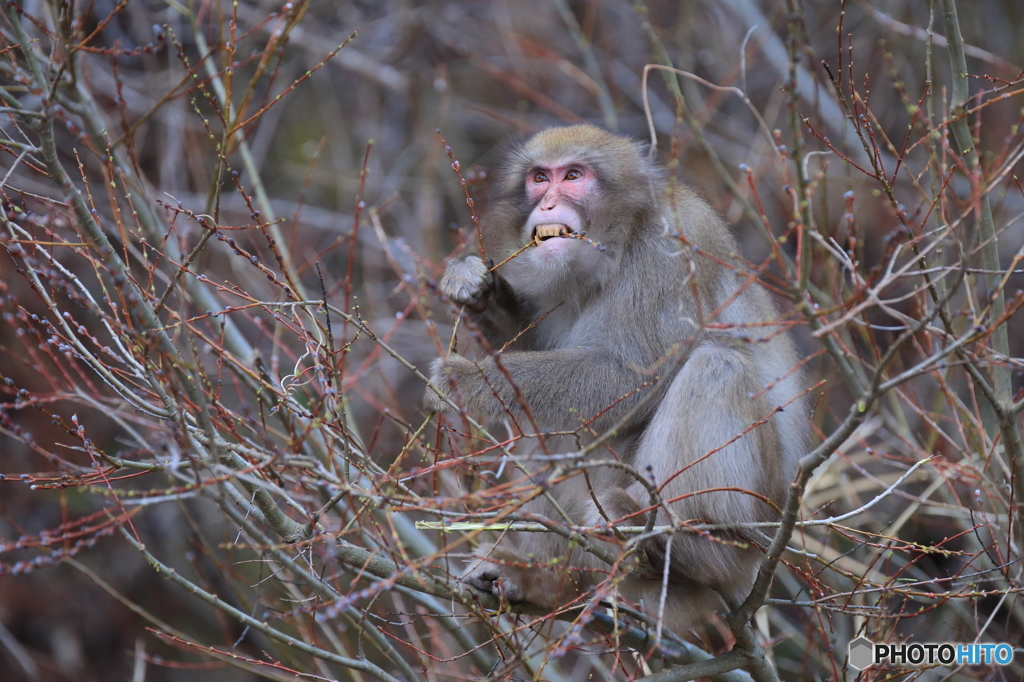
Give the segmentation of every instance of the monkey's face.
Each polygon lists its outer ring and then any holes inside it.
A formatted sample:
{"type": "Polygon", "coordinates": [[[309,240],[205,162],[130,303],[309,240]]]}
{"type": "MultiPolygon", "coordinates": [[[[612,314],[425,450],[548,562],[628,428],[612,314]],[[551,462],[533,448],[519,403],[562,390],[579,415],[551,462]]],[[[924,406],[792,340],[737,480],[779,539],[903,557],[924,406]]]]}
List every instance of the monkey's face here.
{"type": "Polygon", "coordinates": [[[583,164],[561,161],[535,166],[527,174],[525,181],[526,196],[533,208],[523,227],[522,236],[524,243],[533,243],[534,247],[530,251],[530,261],[548,266],[567,264],[583,245],[581,241],[565,237],[571,234],[582,234],[587,226],[585,206],[597,189],[597,181],[592,171],[583,164]]]}

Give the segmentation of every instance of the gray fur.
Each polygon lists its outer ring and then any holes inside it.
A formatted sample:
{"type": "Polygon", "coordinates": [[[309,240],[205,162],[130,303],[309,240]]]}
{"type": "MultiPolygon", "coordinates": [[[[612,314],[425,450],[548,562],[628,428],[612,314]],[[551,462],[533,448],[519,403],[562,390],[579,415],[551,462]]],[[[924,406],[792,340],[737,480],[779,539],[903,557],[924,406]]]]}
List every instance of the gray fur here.
{"type": "MultiPolygon", "coordinates": [[[[533,168],[569,158],[597,174],[599,191],[577,208],[588,235],[606,247],[604,252],[577,241],[567,260],[540,261],[531,248],[498,269],[491,283],[481,282],[478,257],[450,264],[440,287],[453,300],[482,303],[471,317],[495,350],[519,335],[500,356],[475,361],[455,355],[434,361],[431,380],[465,406],[469,414],[482,419],[511,418],[528,434],[534,423],[541,432],[578,430],[584,441],[618,423],[645,397],[646,401],[593,456],[599,459],[618,458],[661,487],[662,500],[685,496],[671,505],[679,519],[718,523],[761,521],[777,518],[772,507],[743,489],[782,504],[804,446],[807,412],[796,353],[787,335],[779,331],[780,315],[765,290],[738,265],[736,242],[715,212],[689,189],[667,183],[660,170],[649,168],[642,146],[589,125],[544,130],[512,154],[482,225],[486,254],[499,263],[530,240],[523,228],[533,208],[525,199],[524,179],[533,168]],[[709,489],[734,489],[686,495],[709,489]]],[[[474,588],[545,606],[567,603],[608,577],[609,567],[550,533],[508,533],[497,546],[484,548],[462,579],[474,588]]],[[[733,531],[712,537],[685,532],[672,537],[665,625],[678,631],[693,625],[722,605],[720,594],[732,601],[745,597],[762,552],[745,542],[757,535],[733,531]]],[[[631,514],[649,506],[647,489],[624,471],[609,467],[590,471],[593,496],[581,475],[558,482],[549,490],[574,523],[592,525],[631,514]]],[[[656,613],[666,550],[664,537],[644,547],[655,569],[651,576],[632,575],[620,583],[621,594],[656,613]]],[[[571,438],[548,436],[539,447],[555,453],[576,450],[571,438]]],[[[559,521],[560,512],[541,496],[524,510],[559,521]]],[[[428,391],[427,407],[445,409],[428,391]]],[[[643,514],[624,523],[642,526],[643,514]]],[[[535,478],[550,471],[537,464],[535,478]]],[[[669,519],[662,509],[659,524],[669,519]]]]}
{"type": "Polygon", "coordinates": [[[483,260],[476,256],[469,256],[463,259],[451,262],[446,269],[439,283],[440,290],[454,302],[463,305],[473,305],[485,299],[493,283],[493,278],[483,260]]]}

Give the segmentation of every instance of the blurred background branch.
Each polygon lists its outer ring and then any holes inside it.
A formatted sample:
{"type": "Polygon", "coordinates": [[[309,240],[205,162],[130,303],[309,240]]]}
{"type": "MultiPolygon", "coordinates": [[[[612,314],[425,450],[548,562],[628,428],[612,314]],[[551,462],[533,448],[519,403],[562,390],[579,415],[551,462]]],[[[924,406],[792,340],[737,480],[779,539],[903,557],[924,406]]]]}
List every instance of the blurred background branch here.
{"type": "MultiPolygon", "coordinates": [[[[164,3],[153,0],[27,0],[5,3],[0,37],[0,648],[3,680],[614,679],[893,679],[899,671],[849,667],[849,640],[1021,642],[1024,608],[1020,600],[1024,449],[1021,442],[1024,189],[1021,184],[1024,7],[1011,0],[973,2],[885,0],[842,2],[544,0],[520,2],[164,3]],[[694,524],[609,530],[517,515],[520,503],[545,491],[519,470],[527,448],[515,427],[426,414],[421,405],[429,363],[452,344],[471,354],[475,338],[435,289],[444,261],[477,243],[466,194],[481,206],[503,141],[578,120],[658,143],[652,151],[673,178],[694,185],[736,229],[749,268],[780,301],[811,376],[814,441],[781,524],[762,527],[767,558],[751,598],[692,633],[668,633],[614,590],[640,537],[709,530],[694,524]],[[474,545],[488,532],[555,532],[609,563],[609,579],[583,604],[548,614],[482,597],[456,582],[474,545]],[[439,128],[458,162],[464,190],[436,133],[439,128]]],[[[1018,663],[931,670],[936,679],[1018,679],[1024,670],[1018,663]]],[[[587,470],[580,452],[551,453],[551,471],[566,476],[587,470]]]]}

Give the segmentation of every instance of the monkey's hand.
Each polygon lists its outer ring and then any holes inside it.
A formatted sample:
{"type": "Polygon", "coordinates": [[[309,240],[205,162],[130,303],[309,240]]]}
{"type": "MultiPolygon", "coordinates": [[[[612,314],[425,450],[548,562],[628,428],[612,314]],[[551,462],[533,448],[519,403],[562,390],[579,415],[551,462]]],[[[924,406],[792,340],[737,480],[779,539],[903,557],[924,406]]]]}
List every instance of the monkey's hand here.
{"type": "MultiPolygon", "coordinates": [[[[458,387],[462,378],[473,373],[479,373],[474,363],[456,354],[435,359],[431,365],[430,376],[430,383],[447,397],[452,398],[452,379],[458,387]]],[[[428,387],[424,399],[424,405],[428,410],[436,412],[452,412],[456,410],[447,403],[432,389],[428,387]]]]}
{"type": "Polygon", "coordinates": [[[481,312],[486,308],[490,295],[494,288],[494,278],[489,268],[490,262],[485,263],[480,257],[468,255],[465,259],[450,261],[439,283],[439,290],[457,305],[464,305],[470,310],[477,313],[481,312]]]}

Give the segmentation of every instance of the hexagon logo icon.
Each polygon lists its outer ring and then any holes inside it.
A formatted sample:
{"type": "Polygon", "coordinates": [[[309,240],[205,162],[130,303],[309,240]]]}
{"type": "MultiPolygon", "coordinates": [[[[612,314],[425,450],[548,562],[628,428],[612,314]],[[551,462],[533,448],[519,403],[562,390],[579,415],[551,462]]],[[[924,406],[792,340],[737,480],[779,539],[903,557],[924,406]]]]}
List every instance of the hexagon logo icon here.
{"type": "Polygon", "coordinates": [[[849,642],[849,664],[860,671],[870,666],[873,662],[874,645],[871,641],[864,637],[859,637],[849,642]]]}

